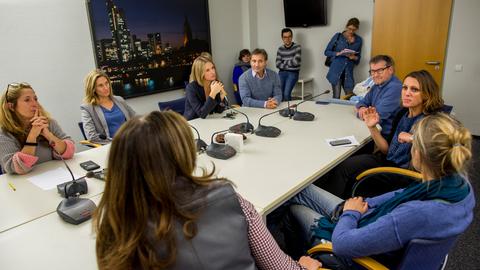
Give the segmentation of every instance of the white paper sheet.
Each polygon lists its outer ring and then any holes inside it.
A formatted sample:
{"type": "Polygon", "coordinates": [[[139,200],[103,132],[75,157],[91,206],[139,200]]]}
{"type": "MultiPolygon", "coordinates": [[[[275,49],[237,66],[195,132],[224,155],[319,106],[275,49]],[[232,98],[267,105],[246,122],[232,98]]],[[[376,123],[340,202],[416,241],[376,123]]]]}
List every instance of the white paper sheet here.
{"type": "Polygon", "coordinates": [[[336,138],[330,139],[326,139],[326,142],[329,146],[334,147],[345,147],[356,146],[360,144],[354,136],[347,136],[345,137],[336,138]],[[334,146],[330,145],[331,140],[332,141],[339,140],[343,140],[341,139],[346,139],[350,140],[351,143],[347,144],[334,146]]]}
{"type": "Polygon", "coordinates": [[[43,173],[37,174],[34,176],[29,177],[28,180],[35,185],[44,190],[49,190],[55,188],[59,184],[72,180],[71,176],[67,169],[62,167],[57,168],[52,170],[49,170],[43,173]]]}

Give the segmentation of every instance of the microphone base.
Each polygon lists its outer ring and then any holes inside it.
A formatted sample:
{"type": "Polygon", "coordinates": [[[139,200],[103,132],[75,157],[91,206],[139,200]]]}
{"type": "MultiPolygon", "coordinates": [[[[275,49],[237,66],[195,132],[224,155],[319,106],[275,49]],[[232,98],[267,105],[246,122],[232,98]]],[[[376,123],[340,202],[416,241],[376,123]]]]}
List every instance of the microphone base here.
{"type": "Polygon", "coordinates": [[[212,142],[211,144],[207,146],[206,151],[207,155],[213,158],[219,159],[226,160],[232,157],[236,154],[236,150],[232,147],[228,145],[217,144],[217,143],[212,142]]]}
{"type": "Polygon", "coordinates": [[[257,129],[255,131],[255,135],[263,137],[268,137],[272,138],[277,137],[281,134],[281,130],[275,127],[271,126],[267,126],[259,125],[257,129]]]}
{"type": "Polygon", "coordinates": [[[75,197],[70,197],[72,198],[63,199],[60,203],[57,208],[57,213],[64,221],[68,223],[77,225],[84,222],[90,219],[94,210],[96,209],[96,205],[92,200],[83,198],[75,197]]]}
{"type": "Polygon", "coordinates": [[[280,109],[279,113],[281,116],[286,117],[290,117],[294,116],[295,112],[295,110],[293,109],[286,108],[281,110],[280,109]]]}
{"type": "Polygon", "coordinates": [[[195,140],[196,144],[197,152],[202,152],[206,150],[207,146],[207,145],[204,140],[198,139],[197,139],[195,140]]]}
{"type": "Polygon", "coordinates": [[[293,120],[300,121],[313,121],[315,117],[312,113],[306,112],[301,112],[297,111],[297,113],[296,111],[293,117],[293,120]]]}
{"type": "Polygon", "coordinates": [[[253,133],[254,129],[253,125],[250,123],[244,122],[230,127],[229,130],[230,131],[234,133],[253,133]]]}
{"type": "Polygon", "coordinates": [[[88,186],[84,176],[78,180],[66,182],[58,185],[57,186],[57,190],[60,195],[65,198],[68,197],[74,196],[78,193],[80,195],[88,193],[88,186]],[[66,195],[65,193],[66,190],[66,195]]]}

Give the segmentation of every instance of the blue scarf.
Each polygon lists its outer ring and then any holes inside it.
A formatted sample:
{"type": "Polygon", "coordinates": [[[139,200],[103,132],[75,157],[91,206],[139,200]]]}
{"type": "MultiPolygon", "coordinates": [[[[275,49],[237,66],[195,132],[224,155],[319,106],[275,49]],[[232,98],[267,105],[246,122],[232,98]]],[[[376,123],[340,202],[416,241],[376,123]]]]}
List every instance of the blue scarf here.
{"type": "MultiPolygon", "coordinates": [[[[375,210],[360,219],[358,226],[358,229],[374,222],[379,218],[391,212],[400,204],[415,200],[419,200],[423,201],[440,199],[451,203],[455,203],[463,200],[470,193],[470,188],[466,180],[458,174],[454,174],[440,179],[423,182],[415,182],[411,184],[402,191],[395,194],[392,198],[375,208],[375,210]]],[[[317,223],[311,226],[314,233],[314,238],[331,240],[337,222],[332,221],[330,217],[323,217],[314,221],[317,223]]]]}

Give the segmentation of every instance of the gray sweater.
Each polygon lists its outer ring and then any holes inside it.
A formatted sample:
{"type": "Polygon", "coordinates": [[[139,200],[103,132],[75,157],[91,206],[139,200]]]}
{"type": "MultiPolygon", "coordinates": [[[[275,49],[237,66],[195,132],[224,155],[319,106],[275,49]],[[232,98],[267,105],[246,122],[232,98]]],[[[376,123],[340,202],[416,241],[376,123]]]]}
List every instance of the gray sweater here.
{"type": "Polygon", "coordinates": [[[296,43],[292,43],[292,44],[289,48],[285,47],[285,45],[280,46],[277,51],[276,63],[276,67],[280,70],[293,71],[297,71],[297,73],[300,69],[301,63],[301,47],[300,45],[296,43]]]}
{"type": "MultiPolygon", "coordinates": [[[[3,171],[9,173],[18,173],[15,169],[15,165],[18,166],[21,171],[26,172],[30,171],[32,167],[27,165],[21,158],[16,154],[21,151],[23,147],[17,139],[12,134],[1,129],[0,132],[0,162],[3,171]]],[[[35,151],[35,156],[39,159],[35,162],[36,164],[52,160],[59,155],[54,154],[47,140],[40,136],[38,137],[38,145],[35,151]]],[[[64,133],[56,121],[50,118],[49,127],[50,132],[60,139],[65,140],[72,140],[69,136],[64,133]]]]}
{"type": "Polygon", "coordinates": [[[249,107],[253,107],[264,108],[265,101],[271,97],[275,98],[279,105],[282,100],[282,94],[279,75],[274,71],[267,68],[265,71],[265,77],[261,79],[257,77],[253,77],[252,73],[252,69],[249,69],[240,76],[239,81],[239,89],[242,101],[244,106],[249,107]]]}
{"type": "MultiPolygon", "coordinates": [[[[109,143],[112,139],[109,135],[110,133],[108,128],[108,124],[101,108],[99,105],[85,104],[80,106],[81,112],[81,118],[86,138],[94,143],[105,144],[109,143]],[[101,135],[105,135],[105,139],[100,139],[101,135]]],[[[113,96],[113,100],[114,104],[118,106],[123,113],[126,120],[128,120],[136,115],[135,111],[128,105],[122,97],[118,96],[113,96]]]]}

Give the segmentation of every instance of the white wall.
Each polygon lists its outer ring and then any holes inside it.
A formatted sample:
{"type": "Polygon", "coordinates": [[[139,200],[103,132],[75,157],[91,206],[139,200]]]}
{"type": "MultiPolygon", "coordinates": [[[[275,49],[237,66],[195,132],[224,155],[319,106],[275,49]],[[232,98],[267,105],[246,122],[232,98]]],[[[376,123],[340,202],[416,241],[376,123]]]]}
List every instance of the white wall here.
{"type": "Polygon", "coordinates": [[[476,0],[458,0],[454,2],[447,50],[443,86],[443,95],[446,103],[454,106],[454,110],[457,117],[476,135],[480,135],[480,107],[477,102],[480,100],[480,55],[478,52],[480,40],[477,22],[478,15],[480,11],[480,1],[476,0]],[[455,65],[463,65],[463,71],[455,72],[455,65]]]}
{"type": "MultiPolygon", "coordinates": [[[[371,37],[373,10],[373,0],[327,0],[327,26],[318,26],[307,28],[292,28],[294,35],[294,42],[299,43],[302,47],[302,65],[300,73],[300,77],[310,77],[314,78],[314,92],[318,93],[331,87],[325,77],[329,69],[324,65],[325,57],[323,53],[329,41],[336,32],[343,31],[349,18],[356,17],[360,19],[360,28],[358,33],[363,39],[362,58],[360,63],[354,70],[355,80],[360,81],[364,79],[368,76],[368,62],[370,57],[371,45],[371,37]]],[[[260,0],[255,2],[257,15],[256,32],[252,33],[256,42],[254,45],[266,49],[269,55],[269,68],[276,70],[275,65],[276,50],[282,44],[280,30],[285,27],[283,4],[283,0],[260,0]]]]}
{"type": "MultiPolygon", "coordinates": [[[[8,83],[16,81],[30,82],[36,90],[43,105],[60,123],[63,129],[77,141],[82,138],[76,123],[80,120],[79,106],[83,97],[83,78],[95,65],[86,9],[85,0],[0,0],[0,32],[2,39],[0,50],[0,89],[4,89],[8,83]]],[[[270,56],[270,67],[274,68],[274,60],[277,47],[281,44],[280,31],[284,26],[283,0],[209,0],[209,6],[213,57],[221,78],[231,90],[230,74],[239,49],[261,47],[266,49],[270,56]]],[[[444,82],[444,93],[447,103],[454,105],[458,117],[476,134],[480,134],[479,121],[475,116],[480,115],[480,107],[473,103],[478,99],[480,61],[476,48],[480,38],[473,34],[478,32],[475,26],[476,15],[480,9],[480,2],[473,0],[454,1],[454,7],[448,49],[444,82]],[[463,64],[463,72],[453,72],[454,64],[463,64]]],[[[360,64],[355,70],[356,80],[364,78],[367,74],[371,45],[371,34],[373,11],[373,0],[328,0],[328,25],[324,27],[294,28],[294,40],[303,46],[303,62],[301,75],[314,77],[314,88],[316,92],[330,88],[325,78],[327,68],[323,65],[324,59],[323,50],[334,32],[342,30],[349,17],[357,16],[361,22],[359,33],[364,39],[363,58],[360,64]]],[[[142,114],[157,109],[157,101],[175,99],[183,94],[181,90],[126,100],[137,112],[142,114]]]]}

